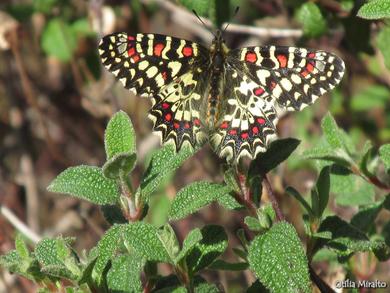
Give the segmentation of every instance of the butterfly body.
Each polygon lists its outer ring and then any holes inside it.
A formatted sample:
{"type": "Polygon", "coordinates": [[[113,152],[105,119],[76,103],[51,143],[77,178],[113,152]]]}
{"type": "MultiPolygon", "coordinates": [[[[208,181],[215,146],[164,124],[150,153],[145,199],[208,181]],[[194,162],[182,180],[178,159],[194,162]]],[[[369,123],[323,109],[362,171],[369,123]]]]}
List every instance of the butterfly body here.
{"type": "Polygon", "coordinates": [[[245,48],[229,50],[222,39],[222,32],[218,31],[209,49],[187,40],[156,34],[137,34],[133,36],[125,33],[115,33],[103,38],[99,47],[103,64],[129,89],[139,95],[152,98],[152,106],[149,115],[154,124],[153,128],[161,137],[164,143],[173,142],[178,151],[184,144],[194,147],[209,141],[215,152],[235,164],[244,156],[254,159],[258,153],[263,152],[276,137],[276,125],[279,117],[288,111],[299,111],[339,83],[344,72],[344,62],[334,54],[323,51],[315,51],[302,48],[270,46],[245,48]]]}

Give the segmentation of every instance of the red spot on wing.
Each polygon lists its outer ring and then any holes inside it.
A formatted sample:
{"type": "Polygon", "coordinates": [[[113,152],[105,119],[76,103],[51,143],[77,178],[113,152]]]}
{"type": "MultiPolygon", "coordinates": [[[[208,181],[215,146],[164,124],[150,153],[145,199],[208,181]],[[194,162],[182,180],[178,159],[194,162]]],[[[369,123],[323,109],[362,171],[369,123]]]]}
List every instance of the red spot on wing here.
{"type": "Polygon", "coordinates": [[[280,67],[282,67],[283,68],[287,66],[287,59],[286,55],[280,54],[278,56],[277,54],[277,59],[280,65],[280,67]]]}
{"type": "Polygon", "coordinates": [[[258,134],[259,130],[257,126],[256,126],[252,128],[252,132],[255,134],[258,134]]]}
{"type": "Polygon", "coordinates": [[[237,134],[237,130],[235,129],[231,129],[229,132],[230,135],[236,135],[237,134]]]}
{"type": "Polygon", "coordinates": [[[271,81],[270,85],[269,89],[270,87],[270,90],[273,90],[276,86],[277,85],[275,81],[271,81]]]}
{"type": "Polygon", "coordinates": [[[169,108],[169,104],[165,102],[162,104],[162,108],[164,109],[168,109],[169,108]]]}
{"type": "Polygon", "coordinates": [[[310,52],[307,56],[309,58],[313,58],[317,55],[313,52],[310,52]]]}
{"type": "Polygon", "coordinates": [[[257,121],[260,125],[264,125],[265,123],[265,119],[260,117],[258,119],[257,117],[257,121]]]}
{"type": "Polygon", "coordinates": [[[172,117],[171,113],[169,113],[165,115],[165,119],[166,121],[170,121],[172,118],[172,117]]]}
{"type": "Polygon", "coordinates": [[[194,118],[194,123],[196,126],[200,126],[200,121],[197,117],[195,120],[194,118]]]}
{"type": "Polygon", "coordinates": [[[184,128],[189,129],[190,127],[190,125],[187,121],[184,126],[184,128]]]}
{"type": "Polygon", "coordinates": [[[242,134],[241,132],[241,138],[243,139],[247,139],[249,136],[247,132],[243,132],[242,134]]]}
{"type": "Polygon", "coordinates": [[[162,78],[165,80],[167,80],[167,72],[165,71],[160,74],[162,74],[162,78]]]}
{"type": "Polygon", "coordinates": [[[310,73],[306,70],[303,71],[299,74],[303,77],[305,77],[310,73]]]}
{"type": "Polygon", "coordinates": [[[135,40],[135,37],[131,36],[129,36],[127,37],[129,41],[131,41],[135,40]]]}
{"type": "Polygon", "coordinates": [[[314,70],[314,66],[312,62],[308,62],[306,66],[306,70],[310,73],[311,72],[314,70]]]}
{"type": "Polygon", "coordinates": [[[180,127],[179,123],[175,122],[174,124],[174,128],[177,129],[180,127]]]}
{"type": "Polygon", "coordinates": [[[247,52],[245,56],[245,61],[252,63],[255,63],[257,60],[257,55],[253,52],[247,52]]]}
{"type": "Polygon", "coordinates": [[[221,129],[225,129],[228,128],[228,122],[226,121],[224,121],[220,126],[221,129]]]}
{"type": "Polygon", "coordinates": [[[163,48],[164,50],[165,45],[161,43],[159,43],[155,45],[154,48],[154,52],[153,50],[154,55],[160,57],[162,53],[163,48]]]}
{"type": "Polygon", "coordinates": [[[189,57],[193,55],[193,51],[192,47],[188,46],[187,46],[183,48],[182,52],[184,56],[189,57]]]}
{"type": "Polygon", "coordinates": [[[128,51],[128,55],[129,57],[133,56],[136,52],[134,47],[131,47],[128,51]]]}
{"type": "Polygon", "coordinates": [[[259,87],[254,89],[254,94],[257,96],[261,96],[265,91],[263,88],[259,87]]]}
{"type": "Polygon", "coordinates": [[[132,58],[133,62],[135,63],[139,61],[140,60],[140,56],[138,55],[134,55],[132,58]]]}

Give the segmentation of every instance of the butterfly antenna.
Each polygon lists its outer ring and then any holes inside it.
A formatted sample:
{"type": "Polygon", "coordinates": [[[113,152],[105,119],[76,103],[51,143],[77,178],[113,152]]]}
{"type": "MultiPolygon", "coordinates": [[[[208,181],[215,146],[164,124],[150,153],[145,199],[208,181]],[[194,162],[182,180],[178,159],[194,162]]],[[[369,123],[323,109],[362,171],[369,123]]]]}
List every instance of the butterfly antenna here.
{"type": "MultiPolygon", "coordinates": [[[[232,17],[233,18],[236,16],[239,10],[239,6],[238,5],[235,9],[235,10],[232,17]]],[[[224,33],[227,29],[230,24],[230,21],[225,27],[222,32],[224,33]]]]}
{"type": "Polygon", "coordinates": [[[216,36],[208,27],[205,23],[200,17],[197,12],[193,9],[192,11],[194,14],[203,25],[206,29],[212,33],[215,38],[216,36]]]}

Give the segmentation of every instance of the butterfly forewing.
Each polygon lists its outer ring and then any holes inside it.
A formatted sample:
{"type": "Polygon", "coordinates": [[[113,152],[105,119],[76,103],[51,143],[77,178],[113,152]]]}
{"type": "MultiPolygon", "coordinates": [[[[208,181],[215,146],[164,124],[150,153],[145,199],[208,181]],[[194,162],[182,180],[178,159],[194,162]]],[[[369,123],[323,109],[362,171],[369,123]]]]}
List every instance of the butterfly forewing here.
{"type": "Polygon", "coordinates": [[[131,90],[136,94],[144,96],[149,96],[159,92],[162,87],[170,83],[176,78],[192,70],[198,66],[197,63],[203,63],[208,60],[208,50],[195,43],[182,39],[156,34],[143,34],[129,35],[125,33],[115,33],[105,36],[101,41],[99,47],[99,51],[102,61],[106,68],[114,74],[123,84],[127,88],[131,90]]]}
{"type": "Polygon", "coordinates": [[[249,47],[236,50],[232,50],[228,56],[228,62],[259,85],[254,94],[259,97],[268,101],[272,100],[276,103],[283,109],[289,111],[298,111],[311,104],[320,96],[332,89],[339,83],[344,73],[345,68],[342,60],[334,54],[323,51],[317,51],[294,47],[272,46],[264,47],[249,47]]]}

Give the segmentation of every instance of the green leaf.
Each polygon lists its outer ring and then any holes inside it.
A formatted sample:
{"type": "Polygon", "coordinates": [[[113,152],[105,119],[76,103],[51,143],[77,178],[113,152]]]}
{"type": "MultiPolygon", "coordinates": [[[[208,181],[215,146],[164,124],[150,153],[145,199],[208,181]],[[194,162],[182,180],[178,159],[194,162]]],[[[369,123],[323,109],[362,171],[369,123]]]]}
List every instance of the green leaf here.
{"type": "MultiPolygon", "coordinates": [[[[381,108],[385,106],[388,100],[390,93],[387,87],[379,85],[372,85],[365,88],[357,94],[352,96],[351,103],[351,108],[355,111],[365,111],[369,110],[373,108],[381,108]]],[[[388,42],[390,42],[390,26],[389,29],[389,38],[388,42]]],[[[385,50],[389,50],[387,43],[386,44],[385,50]]],[[[378,43],[379,41],[379,35],[378,37],[378,43]]]]}
{"type": "Polygon", "coordinates": [[[76,35],[81,36],[95,36],[96,34],[96,32],[94,32],[90,24],[90,23],[86,17],[78,19],[71,24],[71,28],[76,35]]]}
{"type": "Polygon", "coordinates": [[[342,167],[338,167],[332,166],[332,173],[330,179],[331,185],[330,191],[336,195],[336,203],[340,205],[346,206],[365,205],[373,203],[374,199],[375,191],[373,186],[360,177],[353,174],[348,170],[342,167]]]}
{"type": "Polygon", "coordinates": [[[231,189],[232,190],[238,193],[241,193],[240,187],[237,182],[236,178],[236,174],[234,169],[232,168],[230,168],[224,172],[224,181],[231,189]]]}
{"type": "MultiPolygon", "coordinates": [[[[383,56],[383,60],[387,68],[390,69],[390,49],[388,43],[389,45],[390,39],[390,25],[387,25],[381,30],[377,36],[377,45],[383,56]]],[[[387,98],[383,104],[382,102],[383,106],[386,102],[387,98]]],[[[388,99],[388,94],[387,97],[388,99]]]]}
{"type": "Polygon", "coordinates": [[[310,285],[307,259],[298,236],[293,226],[285,222],[279,222],[273,226],[270,230],[263,234],[255,237],[249,248],[248,261],[251,268],[262,283],[273,292],[311,292],[310,285]]]}
{"type": "Polygon", "coordinates": [[[313,159],[329,161],[334,162],[337,164],[347,167],[349,167],[354,163],[350,156],[343,150],[341,149],[335,149],[329,146],[326,141],[321,141],[321,142],[312,148],[304,151],[302,155],[304,159],[313,159]]]}
{"type": "Polygon", "coordinates": [[[173,263],[173,261],[170,257],[165,247],[161,240],[158,229],[152,225],[147,223],[141,222],[134,222],[136,223],[129,224],[125,226],[124,232],[123,236],[128,245],[130,245],[136,252],[138,254],[146,259],[145,260],[162,262],[173,263]]]}
{"type": "Polygon", "coordinates": [[[315,251],[316,251],[325,246],[334,249],[339,255],[343,256],[347,256],[353,252],[362,251],[371,251],[379,245],[375,242],[370,242],[366,235],[361,231],[340,218],[336,216],[329,216],[322,222],[317,232],[324,232],[326,231],[332,233],[332,239],[318,239],[316,243],[315,251]]]}
{"type": "Polygon", "coordinates": [[[390,170],[390,144],[384,144],[386,145],[382,145],[379,149],[379,155],[385,166],[388,171],[390,170]]]}
{"type": "Polygon", "coordinates": [[[40,12],[48,14],[59,1],[57,0],[34,0],[33,3],[34,11],[36,12],[40,12]]]}
{"type": "Polygon", "coordinates": [[[357,14],[357,16],[358,16],[365,19],[373,19],[390,18],[390,2],[387,0],[373,0],[363,5],[359,10],[357,14]]]}
{"type": "Polygon", "coordinates": [[[146,199],[158,188],[165,178],[169,178],[176,169],[188,158],[194,154],[194,149],[187,147],[182,147],[180,151],[176,152],[175,148],[170,143],[154,153],[147,169],[144,175],[141,183],[141,187],[142,197],[146,199]]]}
{"type": "Polygon", "coordinates": [[[180,3],[184,6],[190,11],[194,10],[201,16],[208,16],[208,12],[210,4],[208,0],[180,0],[180,3]]]}
{"type": "Polygon", "coordinates": [[[258,219],[250,216],[246,216],[244,220],[245,224],[247,225],[250,230],[255,231],[262,231],[263,229],[263,228],[260,224],[258,219]]]}
{"type": "Polygon", "coordinates": [[[18,254],[21,258],[29,258],[30,256],[30,254],[26,244],[24,241],[22,234],[18,233],[17,234],[15,240],[15,248],[18,254]]]}
{"type": "Polygon", "coordinates": [[[332,148],[337,149],[341,149],[346,150],[346,141],[344,140],[344,136],[341,133],[341,131],[338,126],[336,122],[330,113],[328,112],[324,117],[321,122],[321,127],[323,131],[326,140],[332,148]]]}
{"type": "Polygon", "coordinates": [[[390,194],[383,199],[384,200],[379,201],[367,206],[362,207],[364,208],[359,209],[359,212],[354,215],[351,220],[351,224],[366,233],[370,231],[370,229],[375,227],[375,222],[374,222],[377,216],[383,207],[390,204],[390,194]]]}
{"type": "Polygon", "coordinates": [[[288,186],[286,189],[286,193],[290,194],[292,196],[301,203],[301,205],[305,208],[307,212],[310,216],[314,215],[312,210],[310,206],[305,200],[301,194],[295,189],[292,187],[288,186]]]}
{"type": "Polygon", "coordinates": [[[115,155],[104,164],[102,168],[103,174],[106,178],[113,179],[118,179],[120,178],[122,174],[128,174],[134,169],[136,162],[136,154],[134,153],[123,153],[115,155]]]}
{"type": "Polygon", "coordinates": [[[125,112],[119,111],[111,118],[106,128],[105,133],[105,148],[107,159],[110,159],[119,154],[126,153],[129,155],[136,152],[136,147],[135,132],[133,126],[129,117],[125,112]]]}
{"type": "Polygon", "coordinates": [[[93,269],[93,274],[92,272],[93,279],[95,279],[98,285],[100,285],[103,277],[103,273],[108,263],[114,256],[123,241],[122,234],[123,236],[124,225],[114,225],[107,231],[100,240],[97,245],[97,257],[95,265],[93,269]]]}
{"type": "Polygon", "coordinates": [[[188,254],[194,247],[197,243],[203,239],[203,236],[200,229],[196,228],[189,232],[189,233],[183,242],[183,246],[180,252],[177,256],[175,260],[175,264],[179,263],[183,258],[185,258],[188,254]]]}
{"type": "Polygon", "coordinates": [[[197,272],[207,267],[218,257],[226,250],[228,244],[227,240],[227,236],[224,230],[221,226],[213,225],[207,225],[201,229],[202,236],[202,240],[195,245],[191,250],[188,255],[186,259],[188,270],[191,276],[197,272]]]}
{"type": "Polygon", "coordinates": [[[96,167],[82,165],[82,166],[68,168],[55,178],[51,183],[48,188],[49,191],[54,192],[69,194],[76,197],[87,200],[93,203],[101,205],[115,203],[118,199],[120,195],[115,181],[108,179],[104,177],[100,168],[96,167]]]}
{"type": "Polygon", "coordinates": [[[260,153],[255,160],[251,162],[250,168],[248,173],[249,177],[253,177],[257,175],[263,175],[267,173],[276,167],[290,156],[292,152],[296,149],[300,142],[299,140],[291,138],[284,139],[280,139],[273,142],[271,144],[265,153],[260,153]]]}
{"type": "Polygon", "coordinates": [[[201,283],[195,286],[195,293],[218,293],[222,292],[213,284],[201,283]]]}
{"type": "Polygon", "coordinates": [[[46,238],[39,241],[35,248],[34,254],[41,265],[41,271],[45,273],[56,277],[65,278],[72,280],[77,280],[81,274],[81,272],[78,268],[75,260],[71,250],[66,242],[64,238],[50,239],[46,238]]]}
{"type": "Polygon", "coordinates": [[[143,260],[134,255],[122,255],[115,257],[112,261],[112,265],[110,269],[107,274],[107,284],[110,292],[142,292],[142,284],[140,278],[141,272],[144,264],[143,260]]]}
{"type": "Polygon", "coordinates": [[[319,202],[318,203],[318,212],[317,216],[319,219],[322,215],[327,205],[329,200],[330,184],[330,167],[324,167],[321,171],[317,181],[316,188],[319,202]]]}
{"type": "Polygon", "coordinates": [[[303,28],[304,35],[311,37],[318,37],[325,33],[327,29],[327,24],[319,8],[314,2],[309,2],[302,5],[298,10],[296,16],[297,20],[302,24],[303,28]]]}
{"type": "Polygon", "coordinates": [[[169,220],[175,220],[183,218],[190,214],[191,214],[221,197],[227,195],[231,192],[230,188],[224,185],[202,181],[198,182],[195,182],[185,187],[178,192],[173,200],[169,214],[169,220]]]}
{"type": "Polygon", "coordinates": [[[175,233],[173,229],[169,223],[168,223],[158,230],[158,236],[166,251],[168,253],[171,260],[174,260],[178,254],[180,249],[178,241],[175,233]]]}
{"type": "Polygon", "coordinates": [[[77,40],[75,35],[74,35],[70,26],[59,18],[54,18],[49,21],[44,30],[42,34],[41,45],[43,49],[47,55],[55,57],[62,61],[67,62],[71,59],[76,48],[76,44],[77,40]]]}
{"type": "Polygon", "coordinates": [[[211,270],[226,271],[243,271],[247,269],[248,269],[248,263],[244,262],[234,263],[230,263],[220,259],[218,259],[212,263],[212,264],[207,268],[211,270]]]}

